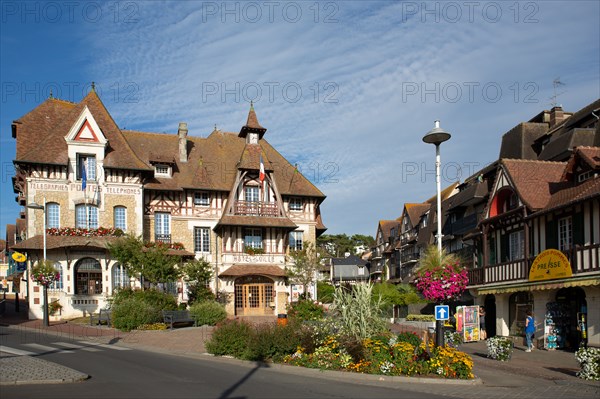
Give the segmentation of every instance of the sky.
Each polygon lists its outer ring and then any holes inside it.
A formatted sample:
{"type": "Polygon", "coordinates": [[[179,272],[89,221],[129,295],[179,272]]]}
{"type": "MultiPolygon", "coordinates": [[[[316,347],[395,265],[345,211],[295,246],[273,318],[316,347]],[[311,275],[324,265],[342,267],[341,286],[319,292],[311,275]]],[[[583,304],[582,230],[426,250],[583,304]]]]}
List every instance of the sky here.
{"type": "Polygon", "coordinates": [[[0,1],[0,237],[4,238],[5,225],[13,223],[20,213],[10,181],[14,173],[15,141],[11,135],[11,123],[36,107],[50,95],[78,103],[94,85],[117,124],[124,129],[176,134],[179,122],[187,122],[190,135],[205,137],[215,128],[236,133],[245,124],[251,100],[261,125],[268,129],[265,138],[327,196],[320,209],[329,234],[375,234],[379,221],[400,217],[404,203],[422,202],[435,195],[435,147],[421,141],[437,120],[453,137],[441,145],[443,187],[462,180],[498,158],[502,134],[554,105],[562,105],[565,111],[576,111],[600,97],[600,1],[416,1],[233,1],[109,1],[0,1]]]}

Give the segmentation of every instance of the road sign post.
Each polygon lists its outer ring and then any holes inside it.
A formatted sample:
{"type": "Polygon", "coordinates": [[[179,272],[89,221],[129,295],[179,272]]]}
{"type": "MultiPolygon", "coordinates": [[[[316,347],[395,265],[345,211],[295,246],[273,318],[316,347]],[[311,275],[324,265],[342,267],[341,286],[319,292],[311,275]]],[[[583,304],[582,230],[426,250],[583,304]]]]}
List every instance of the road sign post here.
{"type": "Polygon", "coordinates": [[[444,344],[443,321],[449,319],[449,305],[436,305],[435,308],[436,330],[436,346],[443,346],[444,344]]]}

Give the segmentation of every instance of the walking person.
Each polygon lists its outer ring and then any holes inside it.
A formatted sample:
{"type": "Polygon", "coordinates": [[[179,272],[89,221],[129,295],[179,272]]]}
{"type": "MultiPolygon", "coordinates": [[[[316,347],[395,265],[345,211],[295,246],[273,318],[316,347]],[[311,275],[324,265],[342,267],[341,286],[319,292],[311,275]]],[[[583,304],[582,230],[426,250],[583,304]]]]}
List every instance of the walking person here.
{"type": "Polygon", "coordinates": [[[478,311],[479,315],[480,335],[480,340],[484,340],[487,339],[487,336],[485,324],[485,308],[482,306],[480,306],[478,311]]]}
{"type": "Polygon", "coordinates": [[[526,313],[527,317],[526,316],[525,331],[527,345],[527,349],[526,352],[531,352],[534,348],[533,342],[533,338],[535,330],[535,322],[532,311],[527,309],[526,313]]]}

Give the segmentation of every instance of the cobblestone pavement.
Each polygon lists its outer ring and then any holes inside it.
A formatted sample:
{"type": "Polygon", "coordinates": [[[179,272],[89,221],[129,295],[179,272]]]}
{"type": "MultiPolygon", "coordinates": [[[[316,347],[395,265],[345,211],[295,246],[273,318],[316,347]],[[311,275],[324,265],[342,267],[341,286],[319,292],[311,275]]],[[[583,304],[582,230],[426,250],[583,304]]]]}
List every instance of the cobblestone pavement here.
{"type": "MultiPolygon", "coordinates": [[[[273,365],[274,370],[306,376],[310,375],[319,378],[328,378],[338,381],[349,381],[367,384],[402,384],[402,388],[420,392],[459,398],[527,398],[531,399],[578,398],[600,398],[600,383],[582,380],[575,375],[579,368],[572,352],[536,350],[530,353],[525,352],[523,346],[516,345],[511,359],[505,363],[486,358],[485,341],[462,344],[460,349],[471,355],[474,363],[474,373],[479,378],[475,381],[459,381],[431,380],[426,378],[366,376],[348,373],[315,371],[287,366],[273,365]]],[[[200,356],[204,359],[214,360],[205,355],[204,341],[211,336],[212,327],[183,327],[165,331],[135,331],[126,333],[107,327],[97,327],[61,322],[51,322],[50,327],[43,327],[40,320],[24,320],[26,314],[23,310],[17,314],[9,312],[0,317],[0,329],[9,328],[23,334],[52,334],[59,342],[62,338],[81,339],[109,348],[132,348],[186,356],[200,356]]],[[[43,383],[81,381],[85,374],[40,359],[3,353],[0,346],[0,369],[0,382],[4,384],[25,383],[43,383]]],[[[259,322],[276,323],[276,317],[258,319],[259,322]]]]}

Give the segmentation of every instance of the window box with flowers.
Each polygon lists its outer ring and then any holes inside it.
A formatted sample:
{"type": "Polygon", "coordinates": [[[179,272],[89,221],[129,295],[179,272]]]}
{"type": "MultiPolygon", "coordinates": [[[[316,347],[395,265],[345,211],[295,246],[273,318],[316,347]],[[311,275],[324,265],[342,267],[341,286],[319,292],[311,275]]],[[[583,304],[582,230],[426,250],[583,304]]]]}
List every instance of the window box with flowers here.
{"type": "Polygon", "coordinates": [[[61,315],[63,306],[62,306],[58,300],[54,300],[56,301],[51,301],[49,305],[49,315],[52,316],[59,316],[61,315]]]}

